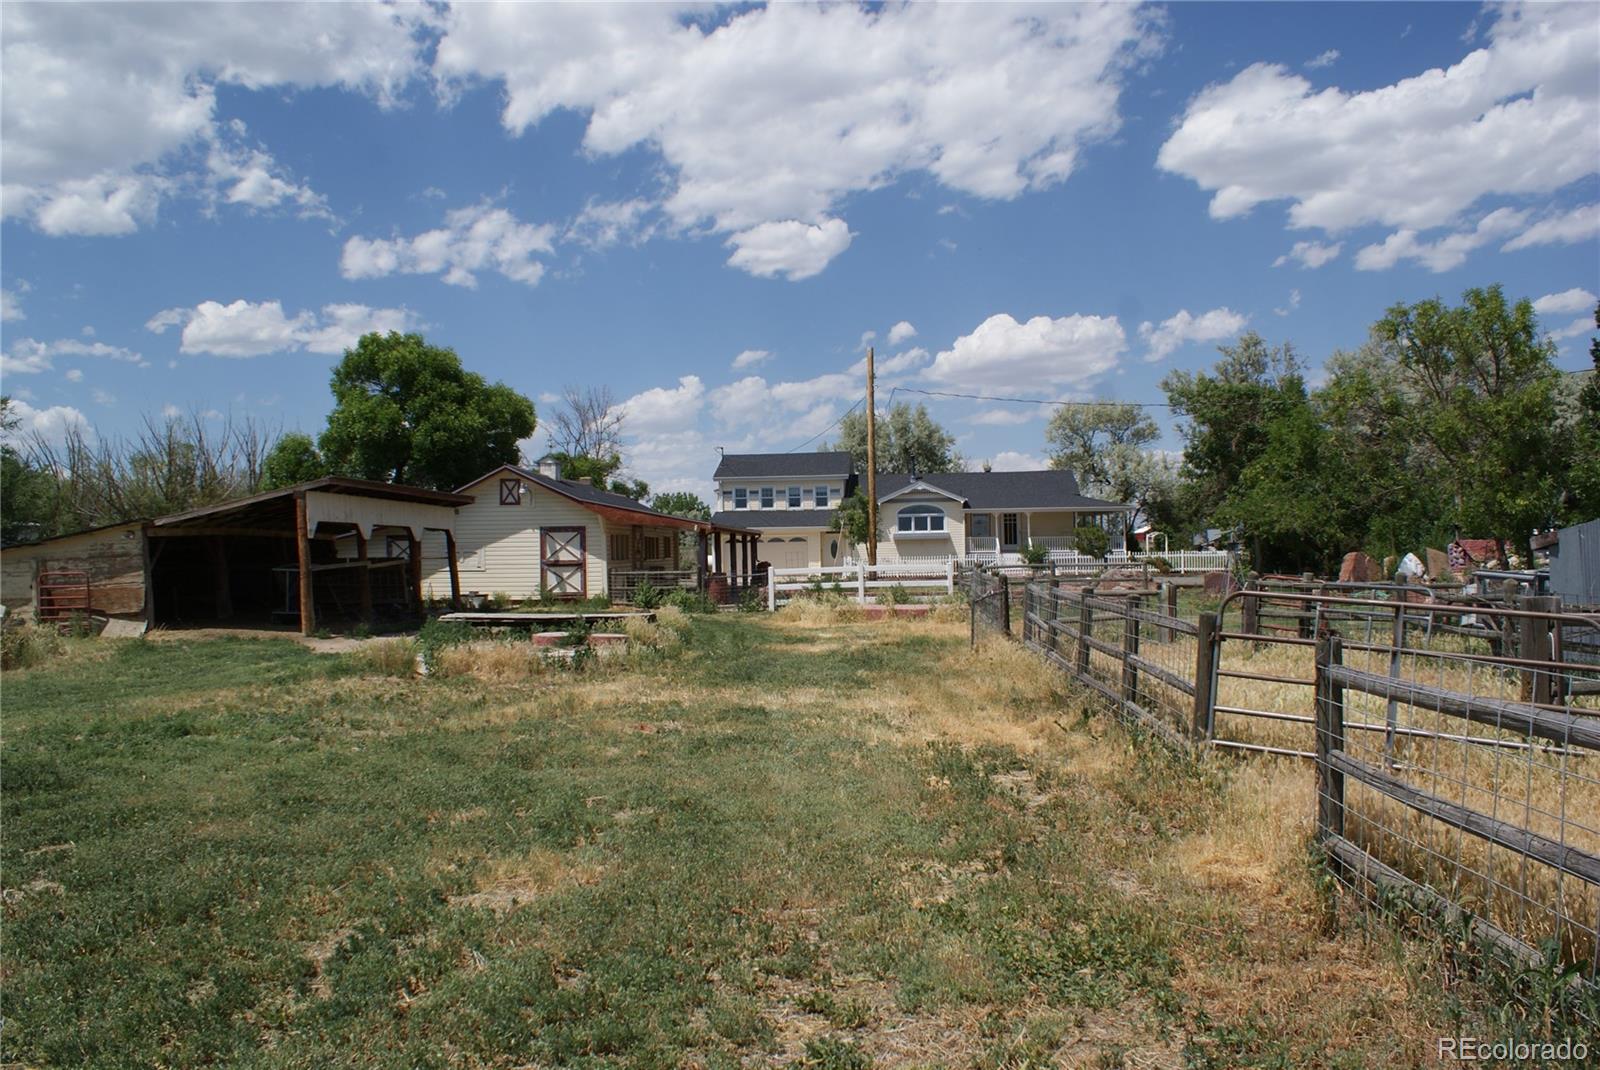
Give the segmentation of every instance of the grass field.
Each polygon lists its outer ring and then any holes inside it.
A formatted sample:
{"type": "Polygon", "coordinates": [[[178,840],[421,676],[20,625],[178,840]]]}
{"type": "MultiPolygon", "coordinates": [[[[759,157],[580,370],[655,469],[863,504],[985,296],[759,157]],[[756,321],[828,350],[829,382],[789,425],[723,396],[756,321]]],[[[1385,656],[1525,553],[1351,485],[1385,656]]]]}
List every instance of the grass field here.
{"type": "Polygon", "coordinates": [[[1465,981],[1435,982],[1439,948],[1347,924],[1330,912],[1307,862],[1310,783],[1297,798],[1273,760],[1194,766],[1123,734],[1015,643],[967,651],[965,625],[940,622],[847,623],[802,614],[695,619],[678,643],[578,672],[508,672],[506,649],[432,679],[396,675],[408,658],[313,654],[290,640],[133,641],[73,645],[65,657],[3,678],[4,1059],[26,1066],[724,1067],[795,1063],[832,1070],[880,1066],[1333,1067],[1429,1065],[1436,1037],[1482,1025],[1496,1010],[1465,981]]]}

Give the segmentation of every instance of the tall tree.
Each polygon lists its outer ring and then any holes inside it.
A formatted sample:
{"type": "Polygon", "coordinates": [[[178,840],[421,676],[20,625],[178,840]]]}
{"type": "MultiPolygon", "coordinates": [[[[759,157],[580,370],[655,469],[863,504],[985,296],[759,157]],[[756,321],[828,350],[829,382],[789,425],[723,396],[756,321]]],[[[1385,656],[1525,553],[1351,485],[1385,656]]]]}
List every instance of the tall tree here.
{"type": "Polygon", "coordinates": [[[1051,417],[1044,435],[1051,452],[1050,467],[1072,471],[1084,493],[1135,505],[1148,516],[1157,499],[1171,496],[1176,474],[1166,456],[1145,448],[1161,436],[1155,421],[1140,406],[1129,404],[1097,404],[1063,405],[1051,417]]]}
{"type": "MultiPolygon", "coordinates": [[[[876,430],[877,467],[880,472],[912,472],[923,474],[965,470],[965,460],[954,449],[955,437],[930,417],[925,406],[900,403],[879,414],[876,430]]],[[[866,414],[862,411],[851,411],[840,421],[837,440],[826,448],[851,453],[857,472],[865,472],[867,465],[866,432],[866,414]]]]}
{"type": "Polygon", "coordinates": [[[623,448],[624,412],[607,386],[583,388],[570,385],[564,388],[561,408],[555,413],[548,429],[552,457],[559,463],[564,479],[587,479],[596,486],[640,501],[649,495],[648,483],[617,475],[624,466],[623,448]]]}
{"type": "Polygon", "coordinates": [[[651,507],[659,512],[688,519],[709,520],[712,512],[708,504],[691,492],[678,491],[657,493],[650,501],[651,507]]]}
{"type": "Polygon", "coordinates": [[[0,396],[0,543],[7,544],[32,540],[54,533],[55,480],[50,472],[34,463],[32,458],[17,448],[13,441],[20,430],[21,419],[10,396],[0,396]]]}
{"type": "MultiPolygon", "coordinates": [[[[1567,445],[1568,461],[1561,518],[1567,523],[1577,523],[1600,517],[1600,333],[1591,338],[1590,353],[1593,369],[1576,393],[1569,416],[1564,412],[1561,440],[1567,445]]],[[[1595,310],[1596,328],[1600,331],[1600,303],[1595,310]]]]}
{"type": "Polygon", "coordinates": [[[327,464],[310,435],[300,432],[290,432],[281,436],[268,453],[263,464],[261,489],[270,490],[320,478],[329,474],[327,464]]]}
{"type": "Polygon", "coordinates": [[[1554,364],[1555,344],[1539,333],[1531,301],[1507,302],[1500,285],[1466,290],[1461,306],[1449,306],[1437,299],[1393,306],[1374,328],[1374,340],[1396,368],[1410,401],[1406,419],[1429,466],[1448,495],[1449,520],[1466,534],[1477,533],[1515,544],[1526,556],[1531,533],[1553,520],[1559,508],[1561,455],[1553,435],[1558,422],[1557,388],[1561,378],[1554,364]]]}
{"type": "Polygon", "coordinates": [[[439,488],[454,488],[501,464],[518,461],[518,441],[532,434],[536,421],[533,402],[501,383],[490,384],[477,374],[466,371],[454,350],[428,344],[420,334],[364,335],[335,368],[331,383],[335,404],[318,444],[332,471],[348,475],[439,488]]]}

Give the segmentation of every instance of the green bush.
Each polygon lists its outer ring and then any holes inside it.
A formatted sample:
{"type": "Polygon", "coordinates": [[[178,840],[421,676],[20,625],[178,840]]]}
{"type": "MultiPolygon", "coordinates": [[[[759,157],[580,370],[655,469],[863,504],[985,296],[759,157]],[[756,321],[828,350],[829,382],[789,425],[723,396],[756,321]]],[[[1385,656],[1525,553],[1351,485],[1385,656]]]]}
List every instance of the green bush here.
{"type": "Polygon", "coordinates": [[[653,585],[648,578],[640,580],[634,590],[631,604],[640,609],[651,610],[657,608],[662,604],[664,596],[662,592],[653,585]]]}
{"type": "Polygon", "coordinates": [[[1045,546],[1029,544],[1020,551],[1023,562],[1032,565],[1044,564],[1048,556],[1048,552],[1045,546]]]}
{"type": "Polygon", "coordinates": [[[765,602],[759,590],[751,588],[744,591],[741,595],[738,602],[738,611],[745,613],[759,612],[765,608],[765,602]]]}
{"type": "Polygon", "coordinates": [[[902,584],[896,583],[891,586],[880,590],[875,597],[879,605],[892,606],[907,604],[913,601],[913,597],[908,589],[902,584]]]}
{"type": "Polygon", "coordinates": [[[1110,547],[1110,536],[1103,528],[1089,524],[1080,524],[1074,530],[1075,546],[1078,552],[1097,559],[1104,559],[1110,547]]]}
{"type": "Polygon", "coordinates": [[[25,668],[40,664],[65,652],[65,645],[60,637],[54,630],[33,625],[18,619],[6,623],[0,630],[0,668],[9,669],[25,668]]]}
{"type": "Polygon", "coordinates": [[[716,605],[702,593],[679,589],[668,593],[662,600],[662,605],[672,606],[688,613],[715,613],[717,609],[716,605]]]}

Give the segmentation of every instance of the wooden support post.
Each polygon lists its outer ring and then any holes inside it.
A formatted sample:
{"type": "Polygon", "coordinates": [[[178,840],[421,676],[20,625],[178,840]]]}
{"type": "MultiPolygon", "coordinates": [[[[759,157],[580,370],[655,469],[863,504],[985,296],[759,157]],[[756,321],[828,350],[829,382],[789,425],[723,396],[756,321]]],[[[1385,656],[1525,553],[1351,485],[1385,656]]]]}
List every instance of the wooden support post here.
{"type": "Polygon", "coordinates": [[[211,536],[208,541],[212,559],[215,593],[215,613],[219,621],[230,619],[233,615],[233,606],[231,598],[231,586],[225,540],[220,536],[211,536]]]}
{"type": "Polygon", "coordinates": [[[310,538],[305,492],[295,494],[296,521],[297,569],[299,596],[300,628],[303,635],[312,635],[316,630],[310,538]]]}
{"type": "MultiPolygon", "coordinates": [[[[1176,618],[1178,610],[1178,589],[1176,584],[1170,581],[1162,581],[1161,588],[1165,614],[1170,617],[1176,618]]],[[[1161,632],[1161,641],[1172,644],[1176,639],[1176,633],[1171,627],[1164,627],[1161,632]]]]}
{"type": "Polygon", "coordinates": [[[452,530],[444,530],[450,589],[451,606],[453,611],[459,612],[461,608],[461,597],[459,571],[456,542],[452,530]]]}
{"type": "Polygon", "coordinates": [[[708,559],[708,544],[710,536],[703,530],[698,530],[696,534],[696,554],[697,590],[704,593],[707,587],[708,559]]]}
{"type": "MultiPolygon", "coordinates": [[[[1135,703],[1137,699],[1138,678],[1136,666],[1133,659],[1139,655],[1140,621],[1130,612],[1124,618],[1122,649],[1121,693],[1124,702],[1135,703]]],[[[1130,599],[1124,606],[1130,611],[1136,608],[1130,599]]]]}
{"type": "Polygon", "coordinates": [[[358,573],[358,589],[361,621],[370,628],[374,625],[369,546],[369,539],[363,530],[358,526],[355,533],[358,560],[362,563],[358,573]]]}
{"type": "Polygon", "coordinates": [[[1196,740],[1210,739],[1214,731],[1214,666],[1216,635],[1218,628],[1218,615],[1213,612],[1201,612],[1197,620],[1196,657],[1194,679],[1195,688],[1191,735],[1196,740]]]}
{"type": "Polygon", "coordinates": [[[419,614],[425,613],[422,594],[422,552],[421,539],[415,531],[408,529],[408,558],[407,569],[409,576],[413,604],[419,614]]]}
{"type": "MultiPolygon", "coordinates": [[[[1522,617],[1518,619],[1519,635],[1519,657],[1529,660],[1547,662],[1555,659],[1551,635],[1551,621],[1549,617],[1522,617]]],[[[1521,671],[1520,691],[1523,702],[1546,705],[1555,703],[1558,689],[1555,685],[1557,674],[1547,669],[1524,667],[1521,671]]],[[[1518,599],[1519,608],[1528,611],[1553,614],[1559,611],[1560,598],[1548,596],[1524,596],[1518,599]]]]}
{"type": "Polygon", "coordinates": [[[999,593],[1001,609],[1002,630],[1008,637],[1011,633],[1012,619],[1009,580],[1003,573],[997,576],[999,587],[999,593]]]}
{"type": "MultiPolygon", "coordinates": [[[[1316,603],[1309,601],[1302,601],[1299,605],[1300,616],[1297,622],[1297,636],[1302,639],[1314,637],[1314,621],[1313,616],[1316,603]]],[[[1308,571],[1301,574],[1302,584],[1307,587],[1314,587],[1315,575],[1308,571]]]]}
{"type": "Polygon", "coordinates": [[[1315,658],[1316,736],[1315,740],[1317,800],[1316,838],[1319,843],[1332,836],[1343,837],[1345,832],[1344,807],[1344,774],[1335,770],[1330,761],[1331,754],[1344,751],[1344,688],[1334,683],[1327,669],[1342,663],[1342,639],[1335,633],[1318,639],[1315,658]]]}
{"type": "MultiPolygon", "coordinates": [[[[1516,643],[1519,635],[1515,617],[1501,616],[1501,645],[1498,654],[1505,657],[1516,657],[1516,643]]],[[[1501,582],[1501,596],[1506,608],[1514,608],[1521,587],[1516,580],[1507,579],[1501,582]]]]}
{"type": "MultiPolygon", "coordinates": [[[[1250,635],[1260,635],[1260,597],[1247,594],[1241,598],[1241,627],[1243,632],[1250,635]]],[[[1252,571],[1246,577],[1243,588],[1246,592],[1258,590],[1259,585],[1259,575],[1252,571]]]]}
{"type": "Polygon", "coordinates": [[[1083,589],[1079,615],[1079,640],[1076,652],[1076,672],[1083,677],[1088,677],[1090,666],[1090,651],[1089,640],[1092,636],[1093,624],[1093,610],[1090,601],[1094,593],[1094,588],[1091,584],[1083,589]]]}

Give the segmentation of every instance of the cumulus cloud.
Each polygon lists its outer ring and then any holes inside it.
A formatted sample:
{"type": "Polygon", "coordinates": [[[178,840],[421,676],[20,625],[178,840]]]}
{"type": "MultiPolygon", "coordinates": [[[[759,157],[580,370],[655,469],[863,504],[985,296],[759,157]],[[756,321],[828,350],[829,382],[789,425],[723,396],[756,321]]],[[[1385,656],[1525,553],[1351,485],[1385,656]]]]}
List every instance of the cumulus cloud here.
{"type": "Polygon", "coordinates": [[[1035,420],[1046,411],[1046,406],[1030,406],[1011,409],[987,409],[981,410],[966,418],[965,422],[982,426],[1016,426],[1035,420]]]}
{"type": "Polygon", "coordinates": [[[832,260],[846,250],[854,237],[841,219],[827,219],[816,226],[793,220],[767,222],[733,234],[725,244],[735,249],[726,263],[758,277],[770,278],[780,275],[794,282],[819,274],[832,260]]]}
{"type": "Polygon", "coordinates": [[[1281,317],[1288,316],[1292,311],[1300,306],[1302,298],[1300,289],[1291,289],[1288,302],[1286,307],[1277,307],[1273,309],[1274,313],[1281,317]]]}
{"type": "Polygon", "coordinates": [[[1548,216],[1533,223],[1501,247],[1507,252],[1546,244],[1573,244],[1600,238],[1600,203],[1594,203],[1548,216]]]}
{"type": "Polygon", "coordinates": [[[1600,121],[1600,52],[1595,49],[1596,13],[1590,5],[1522,5],[1497,8],[1486,43],[1446,69],[1433,69],[1387,86],[1350,93],[1334,86],[1317,92],[1308,80],[1275,64],[1257,64],[1196,94],[1158,155],[1158,165],[1213,192],[1209,213],[1218,220],[1240,216],[1266,202],[1288,201],[1290,225],[1335,231],[1369,223],[1417,231],[1452,224],[1481,197],[1548,194],[1600,170],[1600,154],[1573,148],[1592,144],[1600,121]]]}
{"type": "Polygon", "coordinates": [[[1028,471],[1048,469],[1048,463],[1042,458],[1015,450],[1005,450],[995,455],[990,462],[992,471],[1028,471]]]}
{"type": "Polygon", "coordinates": [[[0,322],[12,322],[26,319],[26,315],[22,309],[18,293],[0,288],[0,322]]]}
{"type": "Polygon", "coordinates": [[[1317,269],[1338,257],[1343,247],[1342,243],[1324,243],[1308,240],[1295,242],[1288,252],[1278,257],[1274,262],[1273,267],[1282,267],[1292,262],[1298,262],[1304,269],[1317,269]]]}
{"type": "Polygon", "coordinates": [[[1338,49],[1328,49],[1304,63],[1306,69],[1320,69],[1332,66],[1342,56],[1338,49]]]}
{"type": "Polygon", "coordinates": [[[1460,230],[1432,241],[1421,239],[1416,230],[1404,229],[1394,232],[1381,243],[1366,246],[1356,253],[1355,267],[1362,271],[1385,270],[1404,260],[1414,260],[1436,273],[1447,271],[1463,264],[1470,252],[1522,227],[1527,217],[1526,212],[1502,207],[1486,215],[1471,230],[1460,230]]]}
{"type": "Polygon", "coordinates": [[[890,345],[898,345],[917,335],[917,330],[910,322],[902,320],[889,329],[887,340],[890,345]]]}
{"type": "Polygon", "coordinates": [[[119,5],[7,4],[4,11],[3,53],[0,57],[0,121],[7,140],[3,203],[5,216],[27,218],[46,234],[106,236],[130,233],[155,220],[162,198],[176,192],[211,192],[222,182],[224,201],[256,207],[272,201],[301,201],[301,194],[264,156],[224,154],[221,174],[212,172],[205,148],[228,141],[216,114],[219,88],[274,89],[337,87],[369,95],[386,105],[417,72],[424,43],[415,31],[436,17],[425,5],[239,5],[222,17],[206,17],[186,4],[119,5]]]}
{"type": "Polygon", "coordinates": [[[246,131],[243,122],[235,121],[224,128],[231,138],[220,133],[210,147],[207,159],[207,172],[218,199],[225,203],[242,206],[253,211],[267,211],[292,205],[302,217],[333,218],[326,199],[307,184],[294,181],[268,152],[258,147],[248,147],[237,143],[246,131]]]}
{"type": "Polygon", "coordinates": [[[733,359],[731,367],[736,370],[755,366],[770,359],[772,355],[770,351],[762,349],[748,349],[741,352],[733,359]]]}
{"type": "Polygon", "coordinates": [[[450,211],[445,218],[445,226],[410,237],[368,239],[356,235],[346,242],[341,259],[341,272],[346,279],[376,278],[394,274],[441,274],[445,283],[473,288],[477,284],[476,272],[492,269],[506,278],[532,286],[538,284],[546,267],[537,257],[553,253],[554,226],[520,222],[509,210],[484,203],[450,211]]]}
{"type": "Polygon", "coordinates": [[[1163,359],[1182,346],[1190,343],[1214,341],[1235,336],[1245,325],[1249,318],[1223,306],[1195,315],[1184,309],[1158,324],[1148,321],[1140,324],[1139,335],[1148,345],[1146,361],[1153,362],[1163,359]]]}
{"type": "Polygon", "coordinates": [[[192,308],[173,308],[155,314],[145,326],[156,335],[181,325],[180,352],[243,359],[278,352],[305,351],[322,354],[338,354],[355,345],[363,334],[413,331],[419,326],[414,315],[405,308],[372,308],[357,304],[329,304],[318,313],[308,310],[288,317],[279,301],[250,302],[240,299],[226,305],[207,300],[192,308]]]}
{"type": "Polygon", "coordinates": [[[17,426],[9,431],[0,432],[0,437],[24,442],[36,438],[59,445],[70,428],[75,428],[92,441],[95,437],[92,426],[82,412],[75,407],[58,405],[45,408],[38,408],[25,401],[13,396],[8,414],[17,421],[17,426]]]}
{"type": "Polygon", "coordinates": [[[693,374],[679,377],[677,388],[653,388],[631,396],[617,406],[623,421],[624,429],[630,433],[653,434],[688,430],[696,424],[706,392],[702,380],[693,374]]]}
{"type": "Polygon", "coordinates": [[[1592,311],[1600,298],[1583,288],[1575,287],[1565,291],[1544,295],[1532,302],[1534,310],[1541,315],[1561,315],[1592,311]]]}
{"type": "Polygon", "coordinates": [[[950,349],[939,352],[926,372],[928,379],[953,386],[1026,390],[1041,386],[1076,386],[1088,384],[1112,369],[1126,348],[1126,336],[1117,318],[1078,314],[1056,318],[1037,316],[1023,323],[1004,313],[991,316],[970,333],[957,338],[950,349]]]}
{"type": "Polygon", "coordinates": [[[22,338],[15,341],[0,357],[0,372],[7,374],[36,374],[53,369],[55,359],[64,357],[101,358],[136,364],[142,361],[141,355],[135,351],[98,342],[87,342],[77,339],[64,339],[45,343],[31,338],[22,338]]]}
{"type": "Polygon", "coordinates": [[[599,201],[591,198],[568,226],[564,235],[564,239],[595,249],[602,249],[624,242],[638,243],[648,240],[655,230],[645,220],[654,208],[650,201],[640,198],[621,201],[599,201]]]}
{"type": "Polygon", "coordinates": [[[446,15],[433,69],[446,95],[487,80],[504,86],[504,128],[518,135],[560,109],[587,115],[584,148],[596,155],[615,155],[642,146],[659,153],[672,184],[660,207],[668,223],[681,232],[710,230],[730,240],[730,266],[766,277],[806,278],[846,249],[850,233],[838,210],[850,194],[879,188],[907,173],[926,172],[949,190],[1001,200],[1062,183],[1074,171],[1082,147],[1113,137],[1119,125],[1118,97],[1131,62],[1158,49],[1157,13],[1127,5],[1069,5],[1007,9],[982,5],[885,7],[775,5],[711,17],[668,5],[471,5],[457,5],[446,15]]]}

